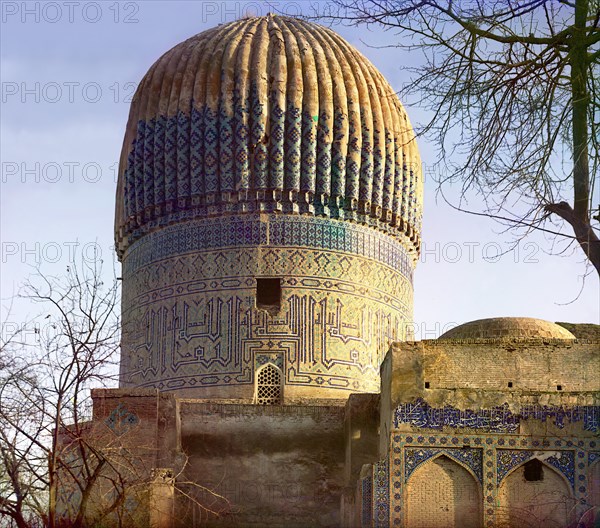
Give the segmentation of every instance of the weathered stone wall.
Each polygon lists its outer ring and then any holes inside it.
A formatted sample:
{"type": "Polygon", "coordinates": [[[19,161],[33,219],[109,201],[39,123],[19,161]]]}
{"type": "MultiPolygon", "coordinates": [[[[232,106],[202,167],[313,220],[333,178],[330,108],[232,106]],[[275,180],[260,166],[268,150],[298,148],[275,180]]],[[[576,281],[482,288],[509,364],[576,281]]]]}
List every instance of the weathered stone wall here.
{"type": "Polygon", "coordinates": [[[405,396],[411,391],[416,395],[430,394],[436,390],[482,389],[493,392],[535,391],[548,393],[592,391],[598,389],[597,373],[600,368],[600,342],[587,341],[547,340],[506,341],[480,339],[467,341],[453,340],[442,341],[434,340],[394,344],[392,348],[394,359],[393,385],[405,396]],[[425,383],[429,383],[429,392],[425,391],[425,383]]]}
{"type": "MultiPolygon", "coordinates": [[[[596,341],[542,340],[513,340],[472,339],[468,340],[431,340],[418,342],[396,343],[392,346],[382,365],[382,414],[381,431],[392,431],[392,412],[400,404],[422,399],[433,407],[440,408],[446,406],[473,410],[499,407],[505,404],[514,412],[524,405],[580,406],[597,404],[600,399],[597,374],[600,370],[600,343],[596,341]]],[[[387,452],[388,435],[380,435],[380,454],[387,452]]],[[[547,430],[542,434],[553,433],[547,430]]]]}
{"type": "Polygon", "coordinates": [[[180,400],[182,450],[190,460],[180,482],[190,482],[190,493],[197,493],[198,502],[204,506],[179,512],[179,518],[183,526],[228,526],[285,527],[336,527],[340,525],[340,500],[344,484],[344,406],[265,406],[204,403],[192,400],[180,400]],[[207,491],[201,492],[197,485],[204,486],[207,491]],[[220,514],[218,519],[209,509],[220,514]]]}
{"type": "Polygon", "coordinates": [[[344,433],[346,448],[345,473],[346,485],[353,488],[359,477],[361,469],[364,464],[372,464],[378,460],[379,428],[380,417],[379,410],[380,399],[379,394],[355,394],[350,396],[346,404],[344,424],[344,433]]]}
{"type": "MultiPolygon", "coordinates": [[[[371,502],[361,504],[361,512],[373,512],[377,497],[388,496],[389,523],[408,528],[420,526],[560,526],[594,517],[590,506],[599,502],[596,463],[600,456],[598,440],[600,408],[600,388],[597,375],[600,370],[600,342],[591,340],[523,339],[484,339],[442,340],[394,344],[382,365],[380,458],[389,460],[391,478],[387,489],[373,489],[371,502]],[[523,466],[534,460],[543,461],[544,481],[526,481],[523,466]],[[480,503],[467,505],[462,499],[469,480],[480,498],[480,503]],[[476,506],[480,520],[471,519],[466,514],[476,506]]],[[[373,526],[386,526],[376,522],[375,513],[371,513],[373,526]]]]}
{"type": "Polygon", "coordinates": [[[560,322],[555,323],[569,331],[578,339],[588,339],[593,340],[600,341],[600,325],[591,323],[578,323],[560,322]]]}

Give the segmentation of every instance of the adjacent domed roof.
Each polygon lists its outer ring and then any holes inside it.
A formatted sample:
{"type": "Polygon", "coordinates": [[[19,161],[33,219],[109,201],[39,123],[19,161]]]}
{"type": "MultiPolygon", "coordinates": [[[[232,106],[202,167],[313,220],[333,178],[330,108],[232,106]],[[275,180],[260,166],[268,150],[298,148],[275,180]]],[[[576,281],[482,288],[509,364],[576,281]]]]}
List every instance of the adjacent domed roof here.
{"type": "Polygon", "coordinates": [[[539,319],[522,317],[502,317],[498,318],[492,318],[473,321],[460,325],[442,334],[438,339],[474,339],[478,338],[501,339],[524,339],[535,338],[558,339],[575,339],[574,335],[566,329],[552,322],[539,319]]]}
{"type": "Polygon", "coordinates": [[[409,120],[393,89],[373,65],[336,33],[324,27],[295,19],[271,15],[225,24],[196,35],[169,50],[150,69],[140,84],[132,102],[121,158],[117,194],[116,239],[119,252],[123,252],[131,241],[158,227],[192,218],[251,212],[277,212],[319,215],[361,222],[397,235],[418,249],[422,204],[422,182],[419,156],[409,120]]]}

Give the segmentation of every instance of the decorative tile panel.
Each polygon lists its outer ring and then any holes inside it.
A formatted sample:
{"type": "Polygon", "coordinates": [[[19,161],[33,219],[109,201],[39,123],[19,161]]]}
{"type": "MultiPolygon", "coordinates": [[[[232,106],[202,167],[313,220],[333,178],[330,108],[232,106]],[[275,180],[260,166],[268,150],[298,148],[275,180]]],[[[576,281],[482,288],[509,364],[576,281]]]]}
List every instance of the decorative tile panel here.
{"type": "Polygon", "coordinates": [[[520,420],[525,420],[529,418],[540,420],[544,422],[549,419],[559,428],[564,428],[566,423],[582,422],[585,430],[595,432],[599,431],[600,413],[600,406],[584,406],[562,407],[534,405],[522,406],[518,413],[511,412],[507,405],[474,411],[457,409],[451,406],[440,408],[431,407],[422,399],[418,399],[413,402],[399,405],[395,410],[394,421],[396,428],[403,422],[417,427],[433,429],[441,429],[445,427],[475,429],[491,432],[504,432],[509,433],[518,431],[520,420]]]}
{"type": "Polygon", "coordinates": [[[573,488],[574,486],[574,477],[575,469],[574,452],[570,450],[555,452],[534,451],[528,450],[519,450],[497,449],[497,480],[499,485],[506,475],[516,467],[533,458],[537,458],[554,467],[565,476],[573,488]]]}
{"type": "Polygon", "coordinates": [[[457,460],[456,453],[461,452],[469,453],[480,452],[473,457],[469,454],[460,461],[475,473],[482,485],[484,526],[495,526],[497,510],[497,493],[503,479],[518,466],[533,458],[537,458],[561,473],[573,489],[578,514],[582,515],[587,510],[588,490],[587,475],[591,466],[600,456],[597,450],[598,443],[595,437],[571,437],[566,433],[564,437],[520,435],[508,433],[470,432],[449,434],[437,430],[426,429],[410,433],[397,431],[391,431],[389,459],[392,466],[390,485],[393,493],[390,504],[394,526],[403,526],[405,507],[402,499],[409,488],[410,477],[416,468],[441,454],[457,460]]]}
{"type": "Polygon", "coordinates": [[[361,510],[361,524],[362,528],[371,528],[373,519],[373,484],[372,477],[369,476],[361,480],[361,495],[362,499],[361,510]]]}
{"type": "Polygon", "coordinates": [[[118,436],[120,436],[127,432],[138,424],[139,420],[138,416],[134,412],[130,412],[123,403],[119,403],[106,419],[104,423],[118,436]]]}
{"type": "Polygon", "coordinates": [[[482,458],[482,449],[469,447],[444,449],[436,448],[407,447],[405,450],[405,481],[408,481],[412,473],[423,463],[441,454],[445,455],[471,469],[481,484],[483,479],[482,458]]]}
{"type": "Polygon", "coordinates": [[[389,477],[389,465],[387,459],[376,463],[373,467],[373,493],[374,515],[374,526],[377,528],[388,528],[390,517],[390,500],[389,477]]]}
{"type": "MultiPolygon", "coordinates": [[[[379,390],[379,366],[391,343],[405,338],[412,315],[412,260],[399,242],[373,229],[340,221],[283,215],[250,216],[191,221],[165,228],[136,241],[126,253],[123,265],[123,323],[121,386],[155,387],[161,390],[194,390],[199,396],[203,387],[234,387],[254,384],[255,355],[265,353],[278,354],[284,367],[285,384],[349,392],[375,392],[379,390]],[[257,277],[278,277],[283,291],[278,313],[256,308],[257,277]]],[[[234,397],[234,392],[222,393],[223,397],[234,397]]]]}

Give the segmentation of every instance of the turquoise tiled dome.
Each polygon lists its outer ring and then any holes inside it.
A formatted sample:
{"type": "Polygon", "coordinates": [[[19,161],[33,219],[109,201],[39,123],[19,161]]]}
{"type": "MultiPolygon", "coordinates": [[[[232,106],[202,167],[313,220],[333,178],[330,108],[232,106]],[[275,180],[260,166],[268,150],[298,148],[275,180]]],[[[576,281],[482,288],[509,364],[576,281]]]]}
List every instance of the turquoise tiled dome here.
{"type": "Polygon", "coordinates": [[[117,193],[116,240],[119,253],[141,236],[160,227],[192,219],[244,213],[275,212],[345,219],[371,226],[400,238],[407,246],[418,250],[422,203],[422,182],[419,156],[410,122],[393,89],[371,63],[333,31],[318,25],[291,18],[270,15],[262,18],[250,18],[212,28],[183,42],[164,54],[143,78],[132,102],[121,158],[117,193]]]}

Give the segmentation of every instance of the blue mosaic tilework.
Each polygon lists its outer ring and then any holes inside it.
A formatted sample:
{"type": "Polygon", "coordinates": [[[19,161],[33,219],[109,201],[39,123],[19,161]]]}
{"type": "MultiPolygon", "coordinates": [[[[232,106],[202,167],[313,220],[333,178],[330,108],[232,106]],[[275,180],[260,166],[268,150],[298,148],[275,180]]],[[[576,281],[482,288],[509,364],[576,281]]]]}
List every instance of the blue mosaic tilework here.
{"type": "Polygon", "coordinates": [[[254,383],[254,355],[258,352],[273,352],[282,355],[286,383],[347,391],[370,392],[379,390],[379,366],[391,343],[405,338],[412,311],[412,263],[401,244],[373,229],[332,220],[271,215],[265,223],[257,216],[223,218],[190,222],[169,227],[140,239],[126,252],[123,269],[123,330],[121,364],[121,386],[156,387],[162,391],[254,383]],[[257,277],[280,277],[282,295],[279,313],[273,314],[255,308],[257,277]],[[284,245],[275,247],[273,240],[284,245]],[[325,246],[340,248],[334,251],[325,246]]]}
{"type": "Polygon", "coordinates": [[[520,465],[534,456],[534,452],[525,450],[507,450],[503,449],[497,451],[497,480],[499,484],[508,472],[515,467],[520,465]]]}
{"type": "Polygon", "coordinates": [[[387,459],[375,464],[373,468],[374,478],[373,484],[374,508],[374,526],[377,528],[388,528],[390,517],[390,501],[389,478],[389,465],[387,459]]]}
{"type": "Polygon", "coordinates": [[[362,525],[361,523],[362,528],[371,528],[373,519],[373,486],[372,477],[363,478],[361,484],[362,496],[361,519],[362,525]]]}
{"type": "Polygon", "coordinates": [[[533,418],[544,421],[551,418],[558,428],[565,428],[565,419],[570,423],[583,422],[584,430],[596,432],[599,430],[600,412],[600,406],[577,406],[565,408],[561,407],[527,405],[522,407],[518,414],[514,414],[508,409],[508,405],[475,411],[467,410],[460,410],[450,406],[442,408],[436,408],[429,406],[423,399],[418,399],[412,403],[402,404],[395,409],[394,423],[397,428],[400,423],[407,423],[418,427],[434,429],[441,429],[445,427],[476,429],[491,432],[498,432],[511,433],[517,431],[521,419],[533,418]]]}
{"type": "Polygon", "coordinates": [[[242,20],[218,27],[219,39],[210,30],[192,37],[160,58],[144,79],[131,109],[118,184],[121,199],[117,211],[117,237],[120,249],[157,226],[186,219],[233,213],[278,211],[320,215],[380,226],[410,238],[410,244],[418,248],[421,225],[421,196],[422,180],[419,154],[407,116],[393,90],[369,62],[337,36],[334,49],[326,44],[332,37],[330,30],[307,22],[279,17],[242,20]],[[281,62],[264,61],[242,69],[219,63],[227,55],[219,52],[240,37],[253,56],[259,53],[281,58],[281,62]],[[299,41],[326,51],[322,61],[301,61],[293,76],[286,71],[288,62],[303,54],[299,41]],[[191,54],[211,58],[211,68],[201,68],[187,60],[191,54]],[[318,92],[329,89],[330,97],[317,97],[310,89],[298,90],[298,75],[318,92]],[[208,76],[220,71],[221,81],[215,93],[208,76]],[[355,68],[340,68],[339,52],[351,63],[361,64],[355,68]],[[386,112],[376,111],[381,106],[373,100],[373,94],[385,102],[386,112]],[[275,46],[280,51],[283,42],[284,56],[271,52],[275,46]],[[175,82],[191,76],[192,82],[175,82]]]}
{"type": "Polygon", "coordinates": [[[258,368],[268,363],[271,363],[281,369],[283,369],[283,354],[275,354],[257,353],[255,357],[255,363],[258,368]]]}
{"type": "Polygon", "coordinates": [[[559,455],[555,455],[544,459],[545,462],[559,470],[567,479],[573,488],[575,484],[575,455],[573,451],[561,451],[559,455]]]}
{"type": "Polygon", "coordinates": [[[405,473],[404,478],[406,483],[414,471],[423,463],[440,454],[444,454],[456,461],[460,462],[473,471],[473,472],[481,484],[483,480],[482,449],[478,448],[450,448],[444,449],[432,447],[431,448],[423,447],[405,447],[405,473]]]}
{"type": "Polygon", "coordinates": [[[483,456],[482,479],[484,526],[495,526],[498,521],[498,507],[503,508],[503,504],[497,505],[499,486],[504,478],[518,466],[535,457],[559,471],[571,485],[575,500],[580,506],[576,506],[581,516],[587,508],[589,490],[586,479],[591,464],[600,457],[597,451],[598,443],[594,437],[538,437],[526,435],[479,432],[467,432],[450,435],[446,433],[431,430],[411,433],[396,431],[391,432],[390,459],[393,464],[391,487],[394,491],[391,507],[394,526],[402,526],[404,511],[402,490],[405,489],[406,475],[411,473],[416,467],[448,449],[458,451],[461,444],[464,449],[476,448],[480,450],[483,456]]]}
{"type": "MultiPolygon", "coordinates": [[[[339,142],[329,143],[325,138],[304,142],[299,130],[298,117],[302,109],[291,107],[285,111],[276,104],[272,104],[272,127],[270,131],[270,147],[264,144],[265,131],[261,121],[253,120],[251,134],[238,125],[239,115],[221,112],[217,115],[209,108],[198,108],[194,104],[189,116],[180,111],[172,117],[161,116],[137,123],[137,136],[131,145],[122,179],[124,183],[124,210],[122,216],[131,242],[155,228],[183,220],[232,213],[290,211],[309,212],[333,218],[348,219],[367,224],[373,222],[397,233],[408,232],[408,225],[418,234],[421,221],[421,205],[417,201],[418,173],[406,165],[394,163],[401,156],[402,142],[388,138],[391,145],[382,163],[385,167],[381,191],[365,178],[360,179],[361,161],[381,152],[371,149],[368,141],[362,144],[369,152],[358,156],[338,151],[339,142]],[[284,174],[297,174],[299,150],[316,148],[317,161],[310,167],[304,164],[304,179],[310,179],[309,190],[302,192],[300,178],[284,178],[284,174]],[[254,163],[250,165],[254,178],[248,178],[248,149],[253,148],[254,163]],[[293,165],[291,173],[283,172],[286,159],[293,165]],[[189,149],[190,140],[195,142],[196,148],[189,149]],[[359,194],[363,197],[359,211],[359,194]],[[188,130],[192,130],[192,137],[188,138],[188,130]],[[286,120],[291,126],[285,129],[286,120]]],[[[339,112],[334,120],[335,134],[340,134],[344,118],[339,112]]],[[[366,159],[365,171],[373,178],[378,175],[369,171],[370,160],[366,159]]],[[[349,141],[350,145],[360,144],[360,138],[355,134],[349,141]]],[[[316,136],[327,134],[322,124],[316,136]]],[[[328,116],[322,115],[319,121],[326,121],[328,116]]]]}
{"type": "Polygon", "coordinates": [[[139,419],[135,413],[129,411],[121,402],[109,415],[104,422],[117,436],[120,436],[127,432],[138,424],[139,419]]]}
{"type": "Polygon", "coordinates": [[[167,258],[218,248],[272,246],[322,249],[350,253],[375,260],[401,273],[412,282],[414,266],[412,259],[401,243],[391,237],[372,229],[339,221],[316,218],[281,215],[269,215],[268,224],[256,216],[235,216],[218,219],[200,220],[167,227],[159,231],[150,234],[131,246],[124,260],[124,272],[128,275],[136,272],[139,268],[167,258]]]}
{"type": "Polygon", "coordinates": [[[497,449],[497,481],[499,485],[504,478],[512,469],[537,456],[546,463],[554,467],[564,475],[570,483],[573,488],[575,484],[575,456],[573,451],[569,450],[562,450],[558,455],[546,456],[539,456],[544,452],[525,450],[497,449]]]}

